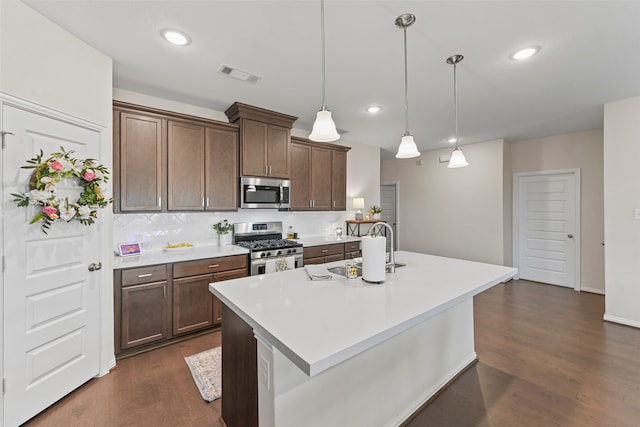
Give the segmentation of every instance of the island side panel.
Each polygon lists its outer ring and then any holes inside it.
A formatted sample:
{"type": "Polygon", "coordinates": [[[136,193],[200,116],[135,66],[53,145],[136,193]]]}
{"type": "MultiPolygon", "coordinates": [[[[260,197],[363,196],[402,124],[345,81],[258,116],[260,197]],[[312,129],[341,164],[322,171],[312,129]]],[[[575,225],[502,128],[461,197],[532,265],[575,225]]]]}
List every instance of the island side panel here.
{"type": "Polygon", "coordinates": [[[258,395],[257,372],[257,345],[253,329],[234,312],[226,306],[222,304],[222,371],[222,417],[227,427],[258,427],[258,395]]]}
{"type": "Polygon", "coordinates": [[[476,361],[474,342],[473,301],[469,298],[441,313],[313,377],[309,377],[273,346],[259,339],[258,346],[258,357],[266,371],[265,382],[259,380],[260,427],[320,427],[344,425],[352,427],[397,426],[401,424],[460,373],[476,361]]]}

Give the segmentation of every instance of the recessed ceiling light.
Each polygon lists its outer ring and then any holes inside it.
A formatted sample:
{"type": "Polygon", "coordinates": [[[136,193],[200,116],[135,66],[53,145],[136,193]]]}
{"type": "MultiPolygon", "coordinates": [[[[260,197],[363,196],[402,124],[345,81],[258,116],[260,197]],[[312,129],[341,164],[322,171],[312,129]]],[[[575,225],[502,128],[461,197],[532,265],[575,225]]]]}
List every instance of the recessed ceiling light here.
{"type": "Polygon", "coordinates": [[[529,58],[539,52],[540,48],[539,46],[532,46],[517,51],[514,53],[510,55],[510,58],[514,60],[523,60],[529,58]]]}
{"type": "Polygon", "coordinates": [[[453,143],[452,144],[457,142],[457,138],[453,137],[452,137],[447,140],[449,143],[453,143]]]}
{"type": "Polygon", "coordinates": [[[188,35],[180,31],[171,29],[165,29],[161,31],[162,37],[169,42],[175,45],[184,46],[190,44],[191,40],[188,35]]]}
{"type": "Polygon", "coordinates": [[[371,107],[367,107],[366,110],[368,112],[374,114],[382,110],[380,106],[369,106],[371,107]]]}

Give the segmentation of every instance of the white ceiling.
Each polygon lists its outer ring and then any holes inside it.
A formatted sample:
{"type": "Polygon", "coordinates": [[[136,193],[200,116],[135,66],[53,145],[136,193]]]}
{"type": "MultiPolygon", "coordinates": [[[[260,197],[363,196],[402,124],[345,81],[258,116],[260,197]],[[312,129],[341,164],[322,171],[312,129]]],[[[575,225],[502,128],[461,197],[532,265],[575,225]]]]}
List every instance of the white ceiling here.
{"type": "MultiPolygon", "coordinates": [[[[421,151],[447,147],[454,128],[453,89],[453,68],[444,61],[453,54],[464,54],[465,60],[457,66],[460,144],[503,138],[511,141],[603,127],[603,103],[640,95],[640,1],[399,1],[327,0],[325,6],[326,44],[326,102],[345,141],[353,141],[382,147],[382,157],[394,155],[404,130],[403,31],[394,25],[395,18],[404,13],[416,14],[416,23],[407,30],[410,122],[409,127],[421,151]],[[514,50],[531,45],[541,45],[540,53],[526,61],[518,63],[507,58],[514,50]],[[380,105],[383,110],[375,116],[365,112],[365,106],[380,105]]],[[[258,1],[174,1],[24,0],[30,6],[113,59],[114,87],[223,111],[235,100],[300,117],[294,127],[309,130],[321,103],[320,0],[258,1]],[[243,82],[216,73],[223,63],[263,77],[256,85],[243,82]],[[174,47],[159,37],[161,28],[183,29],[193,40],[187,47],[174,47]]]]}

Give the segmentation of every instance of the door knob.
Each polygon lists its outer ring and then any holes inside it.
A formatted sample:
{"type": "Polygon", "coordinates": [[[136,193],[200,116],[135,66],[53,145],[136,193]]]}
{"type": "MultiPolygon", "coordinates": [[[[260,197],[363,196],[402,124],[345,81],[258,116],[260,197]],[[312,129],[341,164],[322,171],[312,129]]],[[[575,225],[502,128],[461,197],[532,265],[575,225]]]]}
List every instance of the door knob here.
{"type": "Polygon", "coordinates": [[[90,271],[96,271],[101,269],[102,267],[102,266],[101,262],[97,263],[93,263],[89,264],[88,269],[90,271]]]}
{"type": "Polygon", "coordinates": [[[573,239],[573,235],[572,234],[568,234],[567,237],[571,239],[572,237],[573,239]]]}

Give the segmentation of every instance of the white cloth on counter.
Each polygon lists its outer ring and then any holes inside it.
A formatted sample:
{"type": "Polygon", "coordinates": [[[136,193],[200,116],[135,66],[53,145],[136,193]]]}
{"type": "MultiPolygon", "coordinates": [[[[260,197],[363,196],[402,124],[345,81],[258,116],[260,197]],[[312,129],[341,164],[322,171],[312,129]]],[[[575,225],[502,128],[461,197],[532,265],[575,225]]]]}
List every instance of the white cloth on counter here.
{"type": "Polygon", "coordinates": [[[332,276],[331,274],[324,265],[319,265],[311,264],[313,265],[308,265],[304,267],[306,272],[311,280],[332,280],[332,276]]]}

